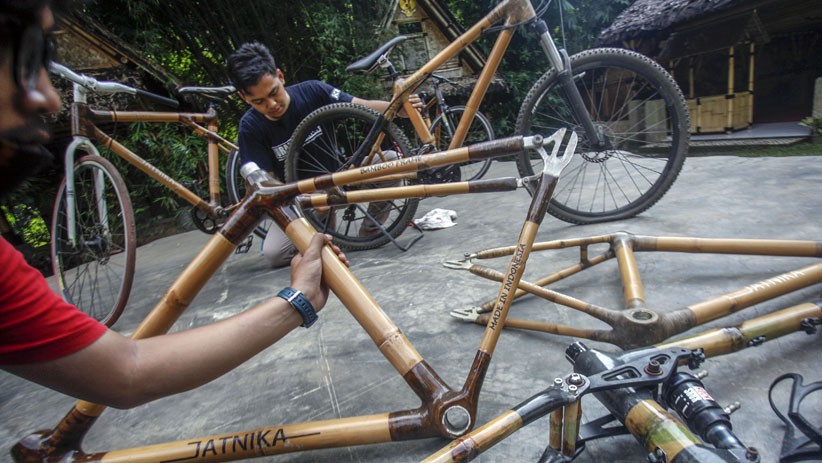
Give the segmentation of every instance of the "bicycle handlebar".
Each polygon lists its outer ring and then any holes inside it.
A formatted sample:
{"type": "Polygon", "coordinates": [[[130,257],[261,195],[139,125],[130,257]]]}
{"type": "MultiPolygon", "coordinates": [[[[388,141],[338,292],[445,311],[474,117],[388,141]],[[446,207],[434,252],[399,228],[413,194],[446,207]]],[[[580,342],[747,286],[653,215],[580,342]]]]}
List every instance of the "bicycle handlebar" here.
{"type": "Polygon", "coordinates": [[[179,107],[179,101],[152,93],[141,89],[137,89],[118,82],[108,81],[100,81],[92,77],[82,74],[77,73],[65,66],[52,61],[49,65],[49,71],[62,77],[76,84],[98,93],[107,94],[125,93],[145,98],[166,106],[174,108],[179,107]]]}

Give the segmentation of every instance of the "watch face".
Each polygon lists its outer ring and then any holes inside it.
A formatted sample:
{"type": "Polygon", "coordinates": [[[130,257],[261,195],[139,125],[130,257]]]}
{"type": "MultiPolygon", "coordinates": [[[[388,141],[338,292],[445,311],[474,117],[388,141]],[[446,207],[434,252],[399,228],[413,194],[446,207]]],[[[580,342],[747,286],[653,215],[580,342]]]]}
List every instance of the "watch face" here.
{"type": "Polygon", "coordinates": [[[399,5],[402,12],[407,16],[413,16],[416,11],[416,0],[399,0],[399,5]]]}

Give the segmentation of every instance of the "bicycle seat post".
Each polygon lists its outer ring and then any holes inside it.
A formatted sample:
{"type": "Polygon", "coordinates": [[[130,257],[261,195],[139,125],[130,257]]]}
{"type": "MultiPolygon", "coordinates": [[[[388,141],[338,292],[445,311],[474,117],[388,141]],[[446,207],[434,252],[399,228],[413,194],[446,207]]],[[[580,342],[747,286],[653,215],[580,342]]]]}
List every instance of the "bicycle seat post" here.
{"type": "Polygon", "coordinates": [[[388,76],[392,81],[395,81],[401,76],[393,64],[388,57],[388,53],[382,55],[378,61],[379,66],[385,69],[388,76]]]}

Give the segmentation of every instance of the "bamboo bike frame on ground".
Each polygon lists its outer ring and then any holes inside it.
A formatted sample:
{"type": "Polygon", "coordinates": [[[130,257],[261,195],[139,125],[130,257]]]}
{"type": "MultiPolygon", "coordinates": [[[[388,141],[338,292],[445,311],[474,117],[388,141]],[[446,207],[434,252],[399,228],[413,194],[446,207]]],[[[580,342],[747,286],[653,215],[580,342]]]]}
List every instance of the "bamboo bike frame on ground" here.
{"type": "MultiPolygon", "coordinates": [[[[218,435],[144,447],[85,455],[80,449],[82,439],[105,407],[80,401],[53,431],[33,434],[15,446],[14,454],[18,461],[43,461],[60,457],[66,461],[225,461],[306,450],[433,437],[461,438],[453,445],[472,445],[474,450],[452,452],[452,445],[432,461],[465,461],[532,420],[529,413],[549,413],[552,408],[530,406],[518,409],[466,436],[459,437],[475,426],[479,391],[512,302],[557,175],[547,169],[540,182],[494,308],[495,317],[489,321],[467,378],[461,389],[452,389],[441,379],[349,270],[338,261],[330,249],[323,250],[324,278],[337,296],[372,339],[375,345],[421,400],[419,408],[388,413],[288,425],[279,425],[243,432],[218,435]],[[253,444],[242,440],[243,436],[252,436],[253,444]]],[[[372,179],[387,174],[399,174],[446,164],[506,155],[521,149],[542,145],[537,137],[515,137],[445,152],[388,162],[376,170],[373,166],[284,185],[269,183],[255,185],[255,190],[182,274],[160,302],[133,334],[136,339],[166,332],[225,259],[264,216],[270,214],[300,249],[305,249],[314,231],[290,206],[299,194],[304,202],[321,203],[340,199],[326,195],[305,195],[316,191],[372,179]]],[[[807,320],[820,320],[822,315],[819,305],[807,304],[754,320],[739,329],[718,330],[705,337],[659,345],[659,349],[703,347],[710,356],[732,351],[758,336],[773,338],[802,329],[807,320]]],[[[371,200],[412,193],[417,196],[465,193],[511,188],[511,180],[432,185],[360,192],[371,200]]],[[[556,166],[569,159],[557,157],[559,134],[548,140],[554,144],[552,155],[546,157],[546,166],[556,166]]],[[[665,438],[640,425],[649,421],[638,420],[636,432],[656,439],[665,438]]],[[[693,446],[696,438],[687,433],[677,441],[680,449],[693,446]]],[[[550,402],[552,407],[572,403],[565,392],[551,391],[565,398],[550,402]]],[[[654,411],[643,404],[644,417],[649,419],[654,411]]]]}
{"type": "MultiPolygon", "coordinates": [[[[610,330],[577,327],[548,322],[507,318],[504,324],[508,327],[526,329],[605,342],[627,349],[642,347],[663,341],[695,327],[760,303],[822,282],[822,262],[811,264],[752,284],[708,300],[673,310],[660,310],[647,304],[637,253],[646,252],[697,253],[822,258],[822,241],[747,239],[716,239],[689,237],[652,237],[621,232],[614,234],[535,243],[533,251],[545,251],[578,248],[578,262],[533,282],[521,281],[514,297],[518,298],[529,293],[588,315],[610,326],[610,330]],[[623,310],[608,309],[545,287],[612,260],[616,260],[623,291],[623,310]]],[[[504,275],[494,269],[472,262],[476,259],[487,259],[510,255],[516,251],[512,246],[485,250],[469,254],[465,260],[446,262],[446,267],[468,270],[475,275],[495,281],[502,281],[504,275]]],[[[484,325],[493,317],[493,300],[475,307],[452,310],[453,317],[484,325]]]]}

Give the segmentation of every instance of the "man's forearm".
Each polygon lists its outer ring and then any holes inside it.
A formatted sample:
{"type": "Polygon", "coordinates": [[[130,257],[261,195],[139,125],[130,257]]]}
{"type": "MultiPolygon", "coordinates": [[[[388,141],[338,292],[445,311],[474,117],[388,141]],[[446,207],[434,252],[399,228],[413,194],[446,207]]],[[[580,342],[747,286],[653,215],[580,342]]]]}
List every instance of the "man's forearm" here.
{"type": "Polygon", "coordinates": [[[215,323],[167,335],[138,340],[133,340],[110,330],[90,346],[75,353],[52,361],[4,367],[7,371],[45,386],[84,400],[120,408],[130,408],[158,398],[192,389],[219,377],[279,340],[302,323],[302,318],[285,300],[275,297],[232,317],[215,323]]]}

